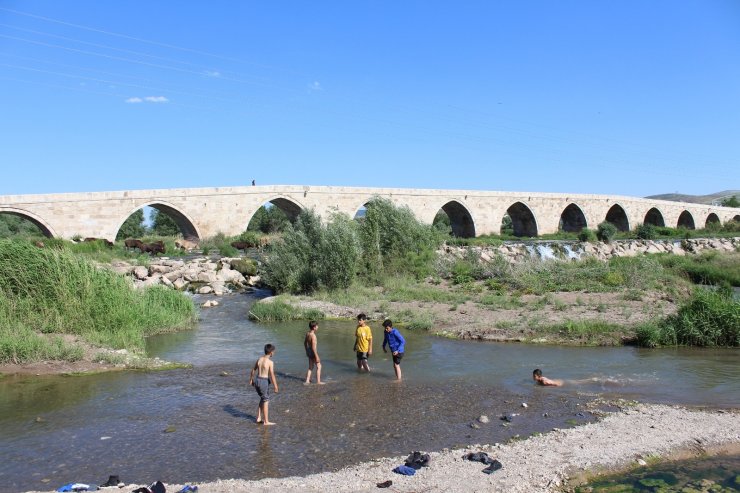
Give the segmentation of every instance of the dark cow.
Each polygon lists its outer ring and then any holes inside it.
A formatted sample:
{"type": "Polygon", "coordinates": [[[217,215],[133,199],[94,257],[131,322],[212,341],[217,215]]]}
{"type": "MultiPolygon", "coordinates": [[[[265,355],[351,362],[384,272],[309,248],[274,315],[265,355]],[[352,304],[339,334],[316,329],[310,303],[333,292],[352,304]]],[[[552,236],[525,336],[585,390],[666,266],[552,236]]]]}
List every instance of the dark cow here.
{"type": "Polygon", "coordinates": [[[143,243],[142,240],[129,238],[124,241],[125,247],[128,248],[133,249],[140,248],[143,243]]]}
{"type": "Polygon", "coordinates": [[[141,253],[148,253],[153,256],[155,256],[159,253],[165,254],[166,250],[165,245],[163,241],[160,240],[155,242],[147,244],[143,243],[139,247],[141,253]]]}
{"type": "Polygon", "coordinates": [[[244,249],[251,247],[250,243],[242,241],[235,241],[231,243],[232,247],[239,250],[246,250],[244,249]]]}

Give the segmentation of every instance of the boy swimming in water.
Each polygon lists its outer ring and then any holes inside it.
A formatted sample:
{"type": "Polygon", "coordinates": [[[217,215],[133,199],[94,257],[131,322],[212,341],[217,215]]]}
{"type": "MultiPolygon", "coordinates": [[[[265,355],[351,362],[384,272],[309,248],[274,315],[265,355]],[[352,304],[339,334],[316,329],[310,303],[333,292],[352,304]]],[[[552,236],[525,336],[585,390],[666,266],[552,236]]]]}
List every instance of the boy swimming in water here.
{"type": "Polygon", "coordinates": [[[555,380],[549,379],[543,376],[541,369],[535,369],[533,372],[533,379],[536,384],[544,386],[562,386],[564,381],[559,380],[555,380]]]}
{"type": "Polygon", "coordinates": [[[269,421],[268,415],[269,399],[269,385],[271,381],[273,385],[275,394],[279,392],[278,385],[275,377],[273,361],[271,359],[276,348],[271,344],[266,344],[264,348],[264,355],[258,359],[250,373],[250,379],[249,383],[254,386],[256,391],[260,398],[256,422],[266,425],[274,425],[275,423],[269,421]],[[257,374],[255,379],[255,371],[257,374]]]}
{"type": "Polygon", "coordinates": [[[304,340],[304,346],[308,360],[308,369],[306,377],[305,384],[310,384],[313,367],[316,366],[316,384],[322,384],[321,379],[321,361],[317,351],[317,341],[316,332],[318,328],[318,323],[313,320],[309,322],[309,330],[306,334],[304,340]]]}

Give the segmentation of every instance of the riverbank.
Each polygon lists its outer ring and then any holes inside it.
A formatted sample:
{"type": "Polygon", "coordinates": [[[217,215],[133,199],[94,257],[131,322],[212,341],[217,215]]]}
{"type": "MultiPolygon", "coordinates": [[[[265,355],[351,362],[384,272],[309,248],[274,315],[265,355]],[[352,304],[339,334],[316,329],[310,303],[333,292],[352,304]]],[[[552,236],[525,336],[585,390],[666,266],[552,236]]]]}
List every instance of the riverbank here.
{"type": "MultiPolygon", "coordinates": [[[[394,474],[391,469],[403,463],[404,457],[385,458],[345,468],[335,472],[327,472],[304,477],[272,478],[255,481],[232,479],[199,484],[199,491],[206,493],[251,493],[273,491],[341,491],[364,492],[377,491],[376,483],[393,480],[392,491],[402,492],[421,491],[461,491],[550,492],[560,491],[573,478],[582,478],[584,473],[593,474],[636,467],[639,461],[651,461],[668,458],[680,453],[682,457],[703,455],[719,449],[740,453],[740,416],[737,411],[697,410],[671,406],[643,404],[608,414],[600,421],[565,430],[556,429],[548,433],[505,444],[475,445],[465,448],[432,453],[430,465],[411,477],[394,474]],[[484,451],[501,462],[504,467],[490,475],[482,473],[483,464],[462,460],[464,453],[484,451]]],[[[177,491],[182,485],[168,485],[168,491],[177,491]]]]}

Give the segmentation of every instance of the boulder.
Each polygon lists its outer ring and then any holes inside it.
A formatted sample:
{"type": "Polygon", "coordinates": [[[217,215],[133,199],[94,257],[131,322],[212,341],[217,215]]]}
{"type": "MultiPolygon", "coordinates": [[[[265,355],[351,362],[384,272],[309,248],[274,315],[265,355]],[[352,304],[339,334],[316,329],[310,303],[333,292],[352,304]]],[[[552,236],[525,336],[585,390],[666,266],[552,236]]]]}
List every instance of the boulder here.
{"type": "Polygon", "coordinates": [[[258,276],[249,276],[247,279],[247,284],[250,286],[257,286],[261,281],[261,277],[257,275],[258,276]]]}
{"type": "Polygon", "coordinates": [[[211,286],[207,285],[205,286],[203,286],[197,290],[197,293],[200,294],[209,294],[213,292],[213,288],[211,286]]]}
{"type": "Polygon", "coordinates": [[[200,272],[198,275],[196,280],[199,282],[209,283],[209,284],[217,281],[217,276],[215,272],[200,272]]]}
{"type": "Polygon", "coordinates": [[[147,268],[148,267],[140,266],[136,266],[133,270],[133,274],[135,278],[139,280],[143,280],[147,278],[149,276],[149,272],[147,268]]]}
{"type": "Polygon", "coordinates": [[[179,278],[172,282],[174,288],[180,291],[184,290],[187,286],[190,283],[182,278],[179,278]]]}
{"type": "Polygon", "coordinates": [[[158,273],[166,273],[171,271],[172,267],[166,265],[156,264],[151,264],[149,267],[149,271],[151,274],[158,273]]]}

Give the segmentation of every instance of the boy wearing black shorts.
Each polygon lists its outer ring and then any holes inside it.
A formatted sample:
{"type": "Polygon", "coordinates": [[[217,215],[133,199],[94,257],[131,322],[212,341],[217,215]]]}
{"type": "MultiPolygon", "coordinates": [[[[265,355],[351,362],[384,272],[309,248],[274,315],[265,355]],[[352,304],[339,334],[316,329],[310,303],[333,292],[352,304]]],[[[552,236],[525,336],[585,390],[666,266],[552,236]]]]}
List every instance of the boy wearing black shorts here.
{"type": "Polygon", "coordinates": [[[400,364],[405,352],[405,340],[398,330],[394,328],[391,319],[387,319],[383,322],[384,332],[384,339],[382,347],[383,351],[387,353],[386,345],[390,347],[393,359],[393,365],[397,380],[402,380],[402,374],[400,364]]]}

